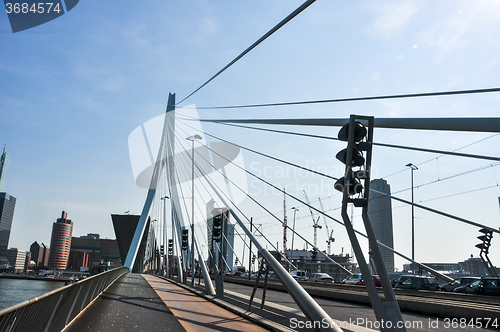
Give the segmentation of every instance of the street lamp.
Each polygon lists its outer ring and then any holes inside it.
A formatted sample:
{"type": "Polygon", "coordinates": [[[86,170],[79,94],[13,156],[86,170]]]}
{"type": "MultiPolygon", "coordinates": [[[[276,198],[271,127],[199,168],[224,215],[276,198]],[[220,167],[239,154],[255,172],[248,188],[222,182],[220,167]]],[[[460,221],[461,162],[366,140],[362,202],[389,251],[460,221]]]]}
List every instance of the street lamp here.
{"type": "Polygon", "coordinates": [[[412,273],[415,274],[415,262],[414,264],[415,256],[415,251],[414,244],[415,246],[414,227],[414,183],[413,178],[414,180],[414,176],[413,172],[419,168],[411,163],[409,163],[405,166],[410,167],[411,171],[411,191],[412,211],[412,273]]]}
{"type": "MultiPolygon", "coordinates": [[[[156,268],[157,263],[156,256],[156,247],[157,243],[155,243],[156,241],[156,230],[157,226],[156,223],[158,220],[156,219],[152,219],[154,220],[151,220],[153,239],[153,243],[151,247],[152,249],[151,254],[151,258],[153,274],[155,273],[154,271],[156,268]]],[[[150,229],[150,233],[151,235],[151,231],[150,229]]]]}
{"type": "Polygon", "coordinates": [[[300,210],[299,209],[295,207],[290,208],[293,210],[294,210],[293,226],[292,229],[292,242],[291,246],[292,254],[293,256],[294,244],[295,227],[295,222],[296,212],[300,210]]]}
{"type": "Polygon", "coordinates": [[[161,243],[160,244],[160,248],[162,244],[163,246],[163,253],[162,274],[164,277],[165,273],[165,267],[167,271],[169,271],[168,266],[168,258],[166,244],[167,244],[166,221],[166,200],[170,197],[166,196],[160,198],[164,203],[164,208],[163,229],[163,235],[161,243]]]}
{"type": "Polygon", "coordinates": [[[192,283],[193,285],[195,280],[194,273],[195,275],[194,266],[194,211],[195,207],[194,196],[194,164],[195,166],[194,159],[194,146],[195,140],[200,140],[203,138],[202,137],[196,134],[197,135],[190,136],[185,139],[188,140],[192,142],[192,207],[191,228],[191,233],[192,237],[191,246],[191,269],[192,283]]]}

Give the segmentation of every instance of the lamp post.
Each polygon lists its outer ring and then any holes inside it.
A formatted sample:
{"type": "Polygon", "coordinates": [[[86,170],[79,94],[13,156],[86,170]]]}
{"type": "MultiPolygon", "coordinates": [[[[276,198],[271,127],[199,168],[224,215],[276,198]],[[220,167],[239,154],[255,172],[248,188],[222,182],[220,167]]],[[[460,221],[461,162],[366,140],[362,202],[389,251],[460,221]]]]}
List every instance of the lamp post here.
{"type": "Polygon", "coordinates": [[[191,270],[192,284],[194,284],[195,277],[194,274],[194,212],[195,208],[194,207],[195,205],[194,198],[194,146],[195,140],[200,140],[203,138],[202,137],[196,134],[197,135],[190,136],[185,139],[188,140],[192,142],[192,207],[191,228],[191,234],[192,238],[191,243],[191,260],[190,258],[191,264],[191,270]]]}
{"type": "Polygon", "coordinates": [[[163,233],[162,240],[160,244],[160,247],[163,243],[163,262],[161,268],[162,266],[162,275],[165,276],[165,269],[169,272],[168,265],[167,242],[166,221],[166,200],[170,198],[167,196],[165,196],[160,198],[164,203],[164,208],[163,229],[163,233]]]}
{"type": "Polygon", "coordinates": [[[415,266],[414,262],[415,258],[415,249],[414,224],[414,183],[413,178],[414,180],[414,176],[413,172],[419,168],[411,163],[409,163],[405,166],[410,167],[411,171],[411,192],[412,212],[412,224],[411,222],[412,228],[412,273],[415,274],[415,266]]]}
{"type": "Polygon", "coordinates": [[[294,244],[295,227],[296,213],[298,211],[300,210],[296,207],[293,207],[290,209],[294,210],[293,226],[292,229],[292,242],[291,246],[292,254],[293,256],[294,244]]]}
{"type": "MultiPolygon", "coordinates": [[[[154,243],[155,241],[156,242],[156,221],[158,221],[157,219],[153,219],[152,221],[151,219],[152,231],[153,237],[153,245],[150,247],[152,248],[151,255],[151,268],[153,275],[155,272],[154,273],[155,270],[157,265],[156,254],[156,245],[157,243],[154,243]]],[[[151,231],[150,229],[150,233],[151,235],[151,231]]]]}

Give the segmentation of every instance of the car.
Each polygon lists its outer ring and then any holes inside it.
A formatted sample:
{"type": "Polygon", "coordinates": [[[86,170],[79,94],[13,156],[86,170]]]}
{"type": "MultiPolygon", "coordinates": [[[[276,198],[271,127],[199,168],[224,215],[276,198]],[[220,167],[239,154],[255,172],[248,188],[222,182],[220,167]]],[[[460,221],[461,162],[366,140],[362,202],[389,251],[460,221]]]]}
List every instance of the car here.
{"type": "Polygon", "coordinates": [[[483,295],[500,296],[500,278],[482,278],[479,280],[477,280],[465,286],[458,287],[453,291],[459,293],[476,294],[483,295]]]}
{"type": "Polygon", "coordinates": [[[344,279],[342,281],[343,284],[354,284],[356,282],[361,280],[362,278],[362,274],[353,274],[344,279]]]}
{"type": "Polygon", "coordinates": [[[465,286],[473,282],[482,279],[479,277],[461,277],[463,278],[458,278],[448,283],[440,285],[442,291],[452,292],[458,287],[465,286]]]}
{"type": "Polygon", "coordinates": [[[436,278],[432,277],[420,276],[411,276],[406,278],[395,285],[394,288],[401,289],[407,289],[426,290],[439,291],[440,287],[439,283],[436,278]]]}
{"type": "Polygon", "coordinates": [[[454,289],[453,292],[458,293],[477,294],[476,292],[480,282],[480,278],[479,280],[474,281],[464,286],[460,286],[454,289]]]}
{"type": "Polygon", "coordinates": [[[303,281],[307,280],[306,273],[305,271],[299,270],[293,270],[295,271],[291,271],[290,274],[294,279],[298,280],[303,281]]]}
{"type": "Polygon", "coordinates": [[[392,287],[393,287],[400,282],[405,279],[412,276],[413,275],[401,275],[391,280],[391,283],[392,287]]]}
{"type": "MultiPolygon", "coordinates": [[[[376,287],[382,287],[382,285],[380,279],[378,275],[372,275],[372,277],[374,281],[376,287]]],[[[365,285],[364,279],[362,279],[354,283],[354,285],[365,285]]]]}
{"type": "Polygon", "coordinates": [[[325,273],[313,273],[308,279],[308,281],[319,282],[329,283],[333,283],[333,278],[329,275],[325,273]]]}

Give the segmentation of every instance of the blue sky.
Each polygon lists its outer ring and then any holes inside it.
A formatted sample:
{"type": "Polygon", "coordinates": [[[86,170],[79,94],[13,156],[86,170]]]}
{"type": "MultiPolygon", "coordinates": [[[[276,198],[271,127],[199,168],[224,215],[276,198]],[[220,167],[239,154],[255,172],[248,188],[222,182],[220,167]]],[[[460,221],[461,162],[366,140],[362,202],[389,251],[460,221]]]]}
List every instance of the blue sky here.
{"type": "MultiPolygon", "coordinates": [[[[135,185],[128,152],[127,139],[133,129],[164,111],[169,92],[176,93],[178,101],[185,97],[302,3],[298,1],[127,1],[82,1],[70,12],[51,22],[16,34],[12,34],[6,13],[0,13],[0,139],[11,156],[5,190],[18,198],[9,246],[27,249],[33,241],[50,242],[51,225],[64,209],[75,223],[74,236],[100,232],[102,237],[114,238],[110,214],[127,211],[139,215],[147,192],[135,185]]],[[[500,48],[498,39],[500,4],[495,1],[375,1],[355,2],[319,0],[182,105],[210,106],[352,97],[498,87],[500,48]]],[[[270,117],[347,117],[352,113],[385,117],[407,117],[498,116],[499,94],[477,95],[217,111],[199,111],[201,118],[270,117]]],[[[441,199],[434,198],[497,185],[500,174],[496,166],[423,187],[416,191],[416,198],[428,205],[494,227],[499,227],[498,187],[441,199]]],[[[341,172],[342,165],[333,157],[343,144],[231,129],[206,124],[205,129],[232,141],[290,161],[341,172]]],[[[378,148],[374,152],[374,163],[378,176],[386,178],[395,192],[410,187],[410,171],[388,176],[404,169],[407,163],[422,164],[415,174],[415,185],[423,184],[487,165],[491,162],[445,157],[434,160],[435,155],[378,148]]],[[[417,210],[417,259],[424,261],[459,261],[478,254],[476,229],[417,210]]],[[[375,141],[447,150],[454,150],[488,137],[492,134],[386,130],[376,129],[375,141]]],[[[395,248],[409,255],[409,234],[410,208],[394,203],[395,248]]],[[[499,137],[495,136],[460,151],[499,156],[499,137]]],[[[326,209],[339,207],[339,196],[324,189],[310,194],[311,202],[321,195],[326,209]]],[[[331,250],[336,253],[351,251],[344,230],[339,226],[330,225],[338,237],[331,250]]],[[[276,171],[281,166],[243,152],[247,167],[263,170],[267,166],[276,171]]],[[[297,215],[303,231],[312,242],[311,220],[303,206],[297,215]]],[[[272,212],[280,213],[282,196],[262,195],[272,212]]],[[[280,227],[260,217],[274,243],[280,240],[280,227]]],[[[336,135],[338,128],[285,128],[324,135],[336,135]]],[[[281,178],[275,174],[268,178],[281,185],[296,181],[294,177],[281,178]]],[[[258,218],[266,213],[244,203],[249,215],[258,218]]],[[[495,249],[491,256],[495,265],[500,265],[500,257],[495,249]]],[[[303,183],[319,183],[320,179],[304,178],[303,183]]],[[[411,193],[407,189],[400,196],[409,200],[411,193]]],[[[499,243],[495,235],[492,248],[499,243]]],[[[331,212],[338,219],[338,209],[331,212]]]]}

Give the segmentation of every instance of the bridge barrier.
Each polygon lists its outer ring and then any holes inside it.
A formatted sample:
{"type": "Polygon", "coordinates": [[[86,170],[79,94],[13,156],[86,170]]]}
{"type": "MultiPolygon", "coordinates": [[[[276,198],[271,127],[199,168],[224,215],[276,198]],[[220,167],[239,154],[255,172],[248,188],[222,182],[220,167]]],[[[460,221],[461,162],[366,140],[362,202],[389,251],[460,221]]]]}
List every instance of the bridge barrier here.
{"type": "Polygon", "coordinates": [[[70,323],[105,290],[115,281],[123,275],[129,272],[128,267],[119,267],[112,270],[107,271],[82,280],[76,283],[65,286],[30,300],[23,302],[0,311],[0,331],[7,331],[11,332],[20,331],[41,331],[46,332],[63,330],[70,323]]]}

